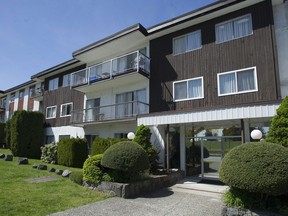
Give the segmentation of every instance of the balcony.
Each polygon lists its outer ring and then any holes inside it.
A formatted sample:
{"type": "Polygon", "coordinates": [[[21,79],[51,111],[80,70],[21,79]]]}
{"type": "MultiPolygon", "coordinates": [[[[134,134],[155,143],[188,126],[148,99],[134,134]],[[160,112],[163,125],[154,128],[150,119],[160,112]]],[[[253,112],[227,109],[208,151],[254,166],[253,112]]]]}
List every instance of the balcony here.
{"type": "Polygon", "coordinates": [[[120,103],[111,105],[101,106],[98,107],[81,110],[76,110],[72,111],[71,118],[71,123],[74,124],[88,124],[107,121],[119,121],[136,120],[136,116],[140,114],[145,114],[149,112],[149,105],[146,103],[138,101],[130,101],[132,102],[120,103]]]}
{"type": "Polygon", "coordinates": [[[122,75],[131,73],[136,72],[141,74],[147,77],[150,75],[150,59],[146,56],[138,51],[136,51],[129,54],[113,59],[104,62],[96,65],[91,66],[82,70],[75,72],[71,74],[71,87],[77,87],[85,85],[89,85],[100,81],[109,80],[113,79],[122,75]]]}
{"type": "Polygon", "coordinates": [[[30,89],[30,98],[36,101],[42,101],[43,99],[43,95],[44,89],[42,88],[37,88],[35,89],[30,89]]]}

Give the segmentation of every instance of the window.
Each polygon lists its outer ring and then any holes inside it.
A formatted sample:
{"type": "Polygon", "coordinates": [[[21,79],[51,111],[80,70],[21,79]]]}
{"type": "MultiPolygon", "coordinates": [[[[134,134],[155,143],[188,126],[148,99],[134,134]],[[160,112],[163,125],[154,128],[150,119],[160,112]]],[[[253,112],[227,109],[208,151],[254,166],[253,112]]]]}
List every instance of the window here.
{"type": "Polygon", "coordinates": [[[203,77],[199,77],[197,78],[189,79],[187,80],[177,81],[173,83],[173,95],[174,101],[188,100],[204,98],[203,79],[203,77]]]}
{"type": "Polygon", "coordinates": [[[201,48],[202,44],[201,37],[201,31],[199,30],[173,39],[173,54],[176,55],[194,50],[201,48]]]}
{"type": "Polygon", "coordinates": [[[45,144],[49,144],[55,142],[55,138],[54,135],[47,135],[45,138],[45,144]]]}
{"type": "Polygon", "coordinates": [[[256,67],[251,67],[253,68],[250,68],[234,71],[229,72],[221,73],[217,75],[218,87],[218,96],[235,94],[241,93],[257,91],[257,82],[256,67]]]}
{"type": "Polygon", "coordinates": [[[71,103],[65,103],[67,104],[62,104],[61,106],[61,110],[60,117],[71,116],[72,108],[73,104],[71,103]]]}
{"type": "Polygon", "coordinates": [[[116,118],[122,118],[131,117],[139,114],[143,114],[148,112],[147,98],[146,93],[146,89],[139,89],[141,90],[130,91],[132,92],[127,92],[119,94],[116,95],[116,110],[115,108],[116,114],[116,118]]]}
{"type": "Polygon", "coordinates": [[[114,136],[114,138],[127,138],[128,134],[129,133],[115,133],[114,136]]]}
{"type": "Polygon", "coordinates": [[[33,86],[29,88],[29,96],[30,98],[34,96],[35,92],[35,86],[33,86]]]}
{"type": "Polygon", "coordinates": [[[52,107],[47,107],[46,110],[46,119],[56,118],[56,116],[57,106],[50,106],[52,107]]]}
{"type": "Polygon", "coordinates": [[[55,78],[51,80],[49,80],[49,86],[48,90],[51,91],[57,89],[58,89],[58,82],[59,78],[55,78]]]}
{"type": "Polygon", "coordinates": [[[59,141],[64,138],[70,138],[70,135],[59,135],[59,141]]]}
{"type": "Polygon", "coordinates": [[[253,34],[252,23],[252,19],[251,14],[247,14],[249,15],[242,16],[226,22],[220,23],[215,26],[216,32],[216,43],[220,43],[231,40],[253,34]]]}
{"type": "Polygon", "coordinates": [[[24,90],[21,90],[19,93],[19,100],[23,100],[24,98],[24,90]]]}
{"type": "Polygon", "coordinates": [[[62,87],[70,86],[70,74],[67,74],[63,76],[63,82],[62,87]]]}
{"type": "Polygon", "coordinates": [[[15,98],[15,93],[13,93],[12,95],[11,93],[10,99],[10,103],[14,102],[15,98]]]}

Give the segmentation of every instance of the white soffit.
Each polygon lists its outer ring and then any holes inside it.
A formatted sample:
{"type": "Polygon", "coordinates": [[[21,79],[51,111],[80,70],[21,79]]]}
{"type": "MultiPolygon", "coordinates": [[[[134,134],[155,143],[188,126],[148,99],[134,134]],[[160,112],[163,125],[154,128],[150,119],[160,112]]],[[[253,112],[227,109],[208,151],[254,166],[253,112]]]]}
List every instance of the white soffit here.
{"type": "Polygon", "coordinates": [[[143,44],[145,44],[145,41],[148,41],[145,35],[139,31],[135,31],[135,32],[129,34],[108,42],[92,49],[88,51],[82,53],[75,56],[74,57],[79,60],[86,63],[95,62],[97,59],[99,63],[102,60],[111,58],[112,56],[115,57],[118,55],[123,55],[123,53],[126,53],[132,51],[134,47],[137,47],[143,44]]]}
{"type": "Polygon", "coordinates": [[[270,104],[268,105],[264,105],[241,107],[219,109],[203,111],[192,112],[168,114],[159,114],[157,115],[151,114],[148,116],[138,117],[137,121],[138,125],[144,124],[145,125],[155,125],[178,124],[195,122],[218,121],[232,120],[241,119],[262,118],[273,117],[276,113],[276,111],[280,104],[270,104]]]}

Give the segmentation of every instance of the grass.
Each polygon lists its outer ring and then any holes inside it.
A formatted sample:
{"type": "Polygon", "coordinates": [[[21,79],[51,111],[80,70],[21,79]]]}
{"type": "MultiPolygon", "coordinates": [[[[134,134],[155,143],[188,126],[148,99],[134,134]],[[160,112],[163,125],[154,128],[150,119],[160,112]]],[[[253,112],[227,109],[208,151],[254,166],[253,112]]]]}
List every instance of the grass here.
{"type": "MultiPolygon", "coordinates": [[[[101,193],[90,190],[74,183],[67,178],[64,178],[56,174],[41,170],[33,169],[32,164],[45,164],[42,161],[29,159],[29,165],[18,165],[18,158],[14,158],[13,162],[8,162],[0,159],[0,215],[30,215],[45,215],[65,210],[98,201],[108,198],[108,196],[101,193]],[[24,180],[31,178],[45,177],[46,176],[58,177],[60,180],[51,182],[33,183],[29,183],[24,180]]],[[[64,166],[46,164],[48,166],[60,169],[80,170],[82,169],[64,167],[64,166]]],[[[9,150],[0,149],[0,153],[10,154],[9,150]]]]}

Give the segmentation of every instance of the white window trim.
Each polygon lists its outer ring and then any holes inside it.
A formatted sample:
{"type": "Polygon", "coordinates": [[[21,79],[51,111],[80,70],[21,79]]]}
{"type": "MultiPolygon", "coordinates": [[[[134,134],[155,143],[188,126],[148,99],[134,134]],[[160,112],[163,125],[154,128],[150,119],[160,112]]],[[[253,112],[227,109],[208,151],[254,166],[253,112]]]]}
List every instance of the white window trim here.
{"type": "Polygon", "coordinates": [[[48,91],[50,91],[57,90],[59,87],[59,77],[55,77],[57,78],[52,78],[54,79],[49,80],[48,85],[48,91]],[[53,81],[53,87],[54,88],[50,89],[50,82],[53,81]],[[57,81],[57,85],[55,88],[54,83],[56,79],[57,81]]]}
{"type": "Polygon", "coordinates": [[[257,92],[258,91],[258,87],[257,70],[255,65],[254,67],[252,67],[236,70],[220,73],[217,74],[218,96],[222,96],[233,95],[247,93],[253,92],[257,92]],[[254,90],[238,91],[237,80],[237,75],[235,80],[236,86],[236,92],[223,94],[220,94],[220,81],[219,77],[222,75],[226,74],[235,73],[248,70],[250,70],[253,69],[254,71],[254,76],[255,88],[254,90]]]}
{"type": "Polygon", "coordinates": [[[71,116],[71,114],[67,115],[62,115],[62,107],[64,106],[71,105],[71,112],[73,109],[73,103],[72,102],[68,102],[70,103],[61,104],[60,113],[60,117],[64,117],[71,116]]]}
{"type": "Polygon", "coordinates": [[[219,44],[234,40],[245,37],[252,35],[253,35],[254,31],[253,30],[253,24],[252,15],[249,13],[250,14],[246,14],[232,19],[219,23],[218,22],[215,26],[215,40],[216,44],[219,44]],[[219,26],[227,23],[234,22],[234,21],[243,17],[247,16],[248,15],[250,17],[252,24],[252,30],[251,34],[245,35],[246,36],[235,37],[235,36],[234,34],[234,38],[227,40],[219,42],[217,42],[216,33],[217,26],[219,26]]]}
{"type": "MultiPolygon", "coordinates": [[[[173,100],[174,102],[185,101],[192,100],[203,99],[204,97],[204,79],[202,75],[201,77],[197,77],[189,79],[181,80],[173,82],[173,100]],[[175,97],[175,84],[178,83],[185,82],[187,83],[192,80],[199,80],[197,79],[201,79],[202,85],[202,97],[191,98],[179,99],[176,100],[175,97]]],[[[187,91],[188,94],[188,84],[186,85],[187,91]]]]}
{"type": "Polygon", "coordinates": [[[57,114],[57,106],[55,105],[56,106],[52,106],[46,107],[46,116],[45,114],[46,119],[51,119],[56,118],[57,114]],[[47,113],[48,109],[53,109],[51,108],[56,108],[55,115],[55,117],[47,117],[48,111],[47,113]]]}
{"type": "Polygon", "coordinates": [[[177,56],[182,54],[190,52],[201,49],[202,47],[202,33],[200,29],[183,35],[178,36],[174,38],[173,39],[173,56],[177,56]],[[200,34],[201,46],[195,49],[190,50],[186,50],[186,51],[181,53],[175,54],[174,49],[175,51],[175,40],[180,39],[178,38],[186,37],[191,34],[198,33],[196,32],[200,32],[200,34]]]}

